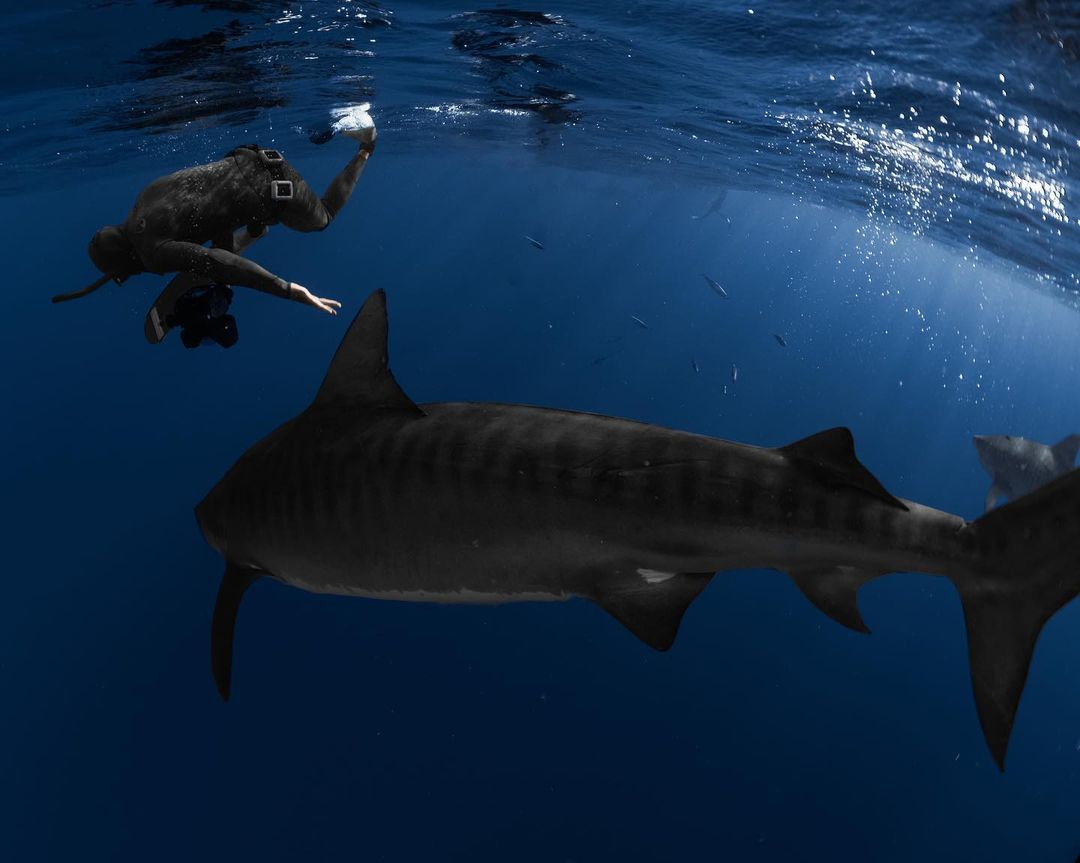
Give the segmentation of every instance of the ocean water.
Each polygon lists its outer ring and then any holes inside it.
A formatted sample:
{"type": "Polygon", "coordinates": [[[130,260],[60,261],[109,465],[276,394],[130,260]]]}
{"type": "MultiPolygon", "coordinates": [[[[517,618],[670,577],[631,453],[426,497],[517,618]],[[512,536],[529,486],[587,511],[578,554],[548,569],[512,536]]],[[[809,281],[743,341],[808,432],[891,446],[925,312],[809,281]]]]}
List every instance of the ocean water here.
{"type": "Polygon", "coordinates": [[[511,9],[453,3],[261,0],[48,0],[7,10],[1,21],[0,225],[10,251],[2,324],[5,574],[0,616],[0,860],[419,860],[1074,861],[1080,849],[1080,604],[1065,606],[1042,632],[1002,774],[981,737],[969,681],[962,607],[949,582],[923,574],[889,574],[859,593],[870,637],[845,631],[815,608],[777,571],[722,572],[687,612],[675,647],[657,654],[587,601],[483,607],[421,605],[311,595],[264,579],[248,593],[238,625],[232,701],[218,700],[209,669],[209,620],[223,564],[201,537],[192,509],[245,448],[308,404],[349,321],[372,289],[388,291],[392,368],[414,401],[507,401],[601,412],[770,447],[840,424],[852,429],[860,459],[892,493],[974,519],[988,487],[970,436],[1011,433],[1050,443],[1080,428],[1078,185],[1080,18],[1068,0],[918,2],[582,2],[511,9]],[[164,280],[147,274],[65,306],[48,300],[96,277],[84,249],[94,229],[121,220],[146,182],[251,141],[278,148],[320,189],[353,152],[349,141],[314,143],[342,109],[369,100],[380,141],[351,202],[326,233],[301,235],[277,226],[250,254],[270,270],[344,303],[338,318],[238,288],[239,344],[230,350],[143,341],[142,318],[164,280]]]}

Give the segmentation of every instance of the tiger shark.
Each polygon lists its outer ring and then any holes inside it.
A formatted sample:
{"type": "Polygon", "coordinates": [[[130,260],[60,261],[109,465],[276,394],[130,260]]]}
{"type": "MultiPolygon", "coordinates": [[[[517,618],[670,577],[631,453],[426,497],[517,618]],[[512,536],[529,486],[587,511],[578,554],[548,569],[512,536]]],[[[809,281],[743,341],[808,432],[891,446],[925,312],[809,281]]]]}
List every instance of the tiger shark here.
{"type": "Polygon", "coordinates": [[[1002,495],[1013,500],[1033,491],[1054,479],[1074,469],[1080,442],[1080,435],[1070,434],[1052,446],[1016,436],[992,436],[976,435],[973,439],[981,463],[991,478],[991,485],[985,500],[985,509],[990,510],[1002,495]]]}
{"type": "Polygon", "coordinates": [[[838,427],[778,448],[756,447],[604,415],[500,403],[414,403],[399,386],[388,366],[386,300],[381,291],[371,295],[349,328],[311,405],[246,451],[195,510],[205,540],[227,561],[211,624],[211,663],[219,694],[230,697],[234,627],[244,591],[263,576],[316,593],[418,602],[496,603],[584,598],[600,606],[646,644],[660,651],[672,646],[685,610],[719,570],[771,568],[786,572],[814,605],[843,626],[867,632],[855,599],[862,584],[885,573],[911,570],[950,578],[963,602],[975,704],[987,744],[1001,769],[1036,640],[1046,620],[1080,591],[1080,470],[972,521],[893,496],[857,459],[850,431],[838,427]]]}

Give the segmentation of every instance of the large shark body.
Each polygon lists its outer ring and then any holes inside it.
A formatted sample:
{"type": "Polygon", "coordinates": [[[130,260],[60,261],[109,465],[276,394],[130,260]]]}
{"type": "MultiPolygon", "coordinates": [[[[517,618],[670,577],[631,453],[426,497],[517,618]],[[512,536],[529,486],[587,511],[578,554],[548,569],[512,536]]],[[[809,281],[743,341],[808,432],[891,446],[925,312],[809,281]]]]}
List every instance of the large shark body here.
{"type": "Polygon", "coordinates": [[[984,734],[1000,767],[1036,640],[1045,621],[1080,590],[1080,471],[973,522],[892,496],[856,459],[850,432],[836,428],[778,449],[753,447],[612,417],[509,404],[469,403],[413,404],[387,368],[385,295],[371,296],[346,335],[311,406],[248,450],[196,509],[203,535],[227,561],[212,624],[212,665],[221,696],[229,697],[234,624],[243,592],[265,575],[308,591],[382,599],[448,603],[492,603],[586,598],[600,605],[642,640],[660,651],[671,646],[686,608],[719,570],[771,567],[788,573],[811,601],[840,624],[865,632],[856,602],[857,589],[887,571],[919,571],[951,578],[963,599],[975,697],[984,734]]]}
{"type": "Polygon", "coordinates": [[[973,439],[981,463],[991,478],[991,485],[985,500],[985,508],[989,511],[1002,496],[1014,500],[1035,490],[1074,469],[1080,442],[1080,435],[1071,434],[1052,446],[1015,436],[992,436],[976,435],[973,439]]]}

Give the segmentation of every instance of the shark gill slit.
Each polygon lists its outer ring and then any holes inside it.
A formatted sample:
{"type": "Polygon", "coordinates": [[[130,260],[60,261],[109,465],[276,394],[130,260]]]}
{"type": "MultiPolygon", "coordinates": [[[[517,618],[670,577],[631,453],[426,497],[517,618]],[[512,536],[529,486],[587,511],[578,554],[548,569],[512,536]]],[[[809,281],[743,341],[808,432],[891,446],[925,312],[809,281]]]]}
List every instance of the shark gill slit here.
{"type": "Polygon", "coordinates": [[[505,467],[509,450],[515,437],[515,429],[507,427],[507,424],[496,421],[488,423],[480,441],[480,448],[477,454],[481,469],[477,473],[477,479],[484,483],[497,482],[505,477],[505,467]]]}
{"type": "Polygon", "coordinates": [[[760,494],[760,489],[758,483],[751,477],[746,477],[739,483],[738,499],[738,511],[741,518],[748,521],[753,517],[757,500],[760,494]]]}

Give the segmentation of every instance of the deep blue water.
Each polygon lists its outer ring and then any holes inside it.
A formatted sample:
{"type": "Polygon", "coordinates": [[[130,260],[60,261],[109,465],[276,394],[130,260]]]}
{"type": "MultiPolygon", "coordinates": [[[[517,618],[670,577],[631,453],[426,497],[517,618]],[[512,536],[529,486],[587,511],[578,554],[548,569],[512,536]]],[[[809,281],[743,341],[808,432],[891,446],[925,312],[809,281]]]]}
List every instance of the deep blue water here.
{"type": "Polygon", "coordinates": [[[970,435],[1017,434],[1050,443],[1080,428],[1076,198],[1080,21],[1066,0],[917,3],[572,3],[501,12],[450,3],[83,2],[51,0],[3,16],[1,224],[9,251],[2,357],[6,588],[0,610],[0,860],[630,860],[1073,861],[1080,850],[1080,605],[1066,606],[1043,631],[1002,775],[991,763],[971,697],[961,605],[944,579],[894,574],[865,586],[859,604],[874,634],[859,637],[822,616],[779,572],[722,572],[689,610],[673,650],[654,653],[589,602],[447,607],[314,596],[264,579],[247,595],[238,629],[233,701],[220,703],[208,667],[209,622],[222,561],[202,540],[191,510],[239,454],[308,403],[350,319],[373,288],[389,293],[393,371],[414,401],[509,401],[597,411],[771,447],[838,424],[852,428],[860,458],[893,493],[973,519],[988,486],[970,435]],[[251,140],[279,147],[318,189],[344,164],[352,145],[309,141],[345,105],[371,100],[380,142],[352,201],[325,234],[299,235],[278,227],[251,254],[269,269],[345,303],[338,319],[239,289],[240,343],[231,350],[145,344],[141,319],[162,281],[148,274],[61,307],[47,299],[95,277],[84,246],[99,225],[120,221],[146,182],[251,140]],[[700,274],[718,278],[731,297],[713,294],[700,274]]]}

